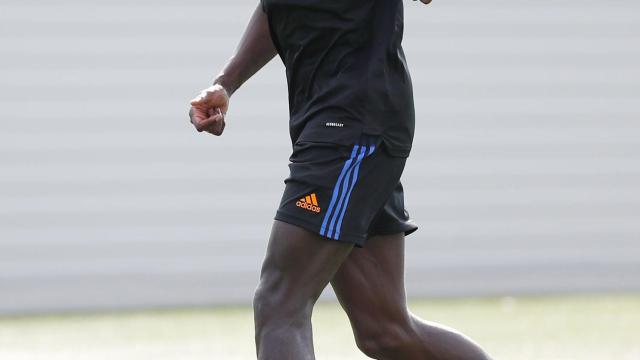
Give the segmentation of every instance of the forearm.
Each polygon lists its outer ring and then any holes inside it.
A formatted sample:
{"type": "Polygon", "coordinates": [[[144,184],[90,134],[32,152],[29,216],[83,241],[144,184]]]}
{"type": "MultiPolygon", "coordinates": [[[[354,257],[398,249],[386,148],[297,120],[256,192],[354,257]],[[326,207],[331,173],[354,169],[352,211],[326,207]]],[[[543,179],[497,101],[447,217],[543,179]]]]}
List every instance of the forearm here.
{"type": "Polygon", "coordinates": [[[268,25],[267,15],[263,11],[259,3],[255,11],[235,52],[222,71],[215,79],[214,84],[220,84],[225,88],[229,95],[233,94],[239,87],[269,62],[277,53],[272,41],[268,25]]]}

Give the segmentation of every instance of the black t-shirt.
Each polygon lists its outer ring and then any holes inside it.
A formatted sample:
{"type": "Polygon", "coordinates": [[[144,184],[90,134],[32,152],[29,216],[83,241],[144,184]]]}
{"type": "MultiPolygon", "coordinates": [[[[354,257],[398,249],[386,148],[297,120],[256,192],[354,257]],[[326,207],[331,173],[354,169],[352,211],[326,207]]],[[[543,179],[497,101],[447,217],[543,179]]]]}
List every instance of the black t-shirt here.
{"type": "Polygon", "coordinates": [[[354,143],[360,134],[381,135],[384,143],[392,155],[408,157],[413,139],[415,118],[412,85],[402,46],[404,14],[402,0],[261,0],[263,8],[268,17],[271,34],[274,44],[286,68],[289,94],[290,120],[290,134],[293,142],[302,141],[315,141],[349,145],[354,143]]]}

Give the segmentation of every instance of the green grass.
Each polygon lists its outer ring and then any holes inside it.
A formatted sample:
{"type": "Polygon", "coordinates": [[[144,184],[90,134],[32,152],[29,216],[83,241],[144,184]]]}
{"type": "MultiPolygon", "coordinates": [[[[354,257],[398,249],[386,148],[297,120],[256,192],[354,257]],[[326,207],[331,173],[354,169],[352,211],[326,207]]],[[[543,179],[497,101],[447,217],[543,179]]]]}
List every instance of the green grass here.
{"type": "MultiPolygon", "coordinates": [[[[252,313],[249,308],[220,308],[216,309],[170,310],[81,315],[17,317],[0,318],[0,360],[40,359],[55,360],[92,359],[145,359],[164,360],[215,359],[226,360],[254,358],[252,313]]],[[[556,359],[579,360],[640,360],[640,295],[613,295],[501,299],[449,300],[416,301],[411,303],[411,310],[421,317],[455,327],[474,338],[489,350],[497,360],[547,360],[556,359]]],[[[367,359],[356,350],[347,319],[339,307],[333,303],[323,303],[318,305],[314,314],[314,327],[317,359],[367,359]]]]}

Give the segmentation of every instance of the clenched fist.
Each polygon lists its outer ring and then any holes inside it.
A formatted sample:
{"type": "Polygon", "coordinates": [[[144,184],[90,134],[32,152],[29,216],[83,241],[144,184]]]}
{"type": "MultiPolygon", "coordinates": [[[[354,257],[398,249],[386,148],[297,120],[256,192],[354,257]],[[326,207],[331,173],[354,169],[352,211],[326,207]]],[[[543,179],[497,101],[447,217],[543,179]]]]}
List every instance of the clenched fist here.
{"type": "Polygon", "coordinates": [[[225,118],[229,105],[229,95],[224,87],[220,85],[214,85],[202,91],[195,99],[191,100],[191,108],[189,114],[191,122],[198,132],[207,132],[219,136],[223,133],[225,126],[225,118]]]}

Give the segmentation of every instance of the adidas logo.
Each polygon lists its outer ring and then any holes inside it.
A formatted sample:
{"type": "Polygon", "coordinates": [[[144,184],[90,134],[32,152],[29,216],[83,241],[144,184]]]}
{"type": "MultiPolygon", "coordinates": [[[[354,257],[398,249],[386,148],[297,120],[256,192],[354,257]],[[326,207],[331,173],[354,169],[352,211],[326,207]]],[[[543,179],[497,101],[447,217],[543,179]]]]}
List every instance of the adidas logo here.
{"type": "Polygon", "coordinates": [[[306,196],[307,197],[302,198],[296,202],[296,206],[306,210],[311,211],[316,213],[320,213],[321,212],[321,208],[319,206],[315,192],[311,194],[306,196]]]}

